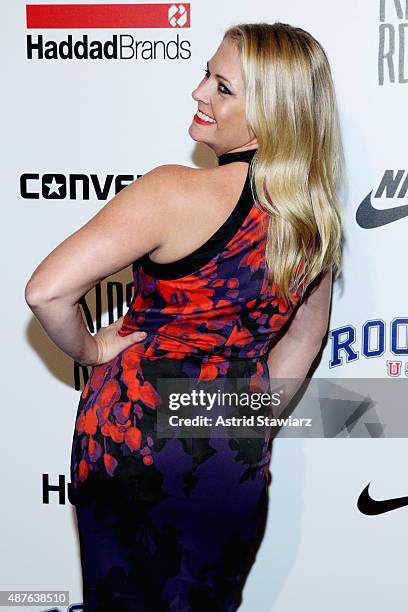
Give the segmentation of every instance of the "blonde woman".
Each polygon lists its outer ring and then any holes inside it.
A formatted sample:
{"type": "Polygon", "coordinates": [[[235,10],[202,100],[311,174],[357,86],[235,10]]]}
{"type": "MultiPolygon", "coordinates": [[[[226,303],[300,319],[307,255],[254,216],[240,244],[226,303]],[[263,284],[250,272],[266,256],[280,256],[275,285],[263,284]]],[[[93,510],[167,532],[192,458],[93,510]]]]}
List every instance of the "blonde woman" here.
{"type": "Polygon", "coordinates": [[[138,611],[234,611],[241,605],[243,588],[264,533],[268,504],[272,438],[206,437],[162,438],[157,435],[156,418],[162,408],[156,382],[159,377],[223,383],[239,378],[268,384],[270,378],[305,378],[318,354],[328,326],[332,282],[341,269],[341,225],[338,194],[344,164],[334,91],[328,59],[322,47],[308,31],[282,23],[240,24],[227,30],[218,49],[206,64],[204,74],[192,96],[197,106],[189,130],[191,138],[210,147],[217,157],[217,167],[201,169],[169,164],[155,168],[120,192],[86,224],[52,251],[34,272],[26,288],[26,300],[52,340],[72,358],[93,368],[80,398],[72,443],[70,499],[75,506],[80,540],[85,610],[89,612],[138,611]],[[77,301],[98,282],[134,262],[134,293],[126,315],[93,336],[85,328],[77,301]]]}

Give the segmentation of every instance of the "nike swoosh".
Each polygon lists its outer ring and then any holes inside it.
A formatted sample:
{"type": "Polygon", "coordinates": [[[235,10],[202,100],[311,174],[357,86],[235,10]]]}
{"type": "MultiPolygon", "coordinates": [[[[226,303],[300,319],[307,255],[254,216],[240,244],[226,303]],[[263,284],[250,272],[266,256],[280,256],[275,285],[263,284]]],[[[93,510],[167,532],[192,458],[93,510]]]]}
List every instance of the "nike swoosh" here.
{"type": "Polygon", "coordinates": [[[365,489],[361,493],[358,499],[357,504],[358,509],[364,514],[369,515],[377,515],[394,510],[401,507],[408,505],[408,496],[401,497],[382,500],[376,500],[371,497],[368,490],[370,482],[365,489]]]}
{"type": "Polygon", "coordinates": [[[356,213],[356,220],[359,226],[366,230],[383,226],[408,216],[408,205],[399,206],[383,210],[374,208],[371,202],[372,190],[360,204],[356,213]]]}

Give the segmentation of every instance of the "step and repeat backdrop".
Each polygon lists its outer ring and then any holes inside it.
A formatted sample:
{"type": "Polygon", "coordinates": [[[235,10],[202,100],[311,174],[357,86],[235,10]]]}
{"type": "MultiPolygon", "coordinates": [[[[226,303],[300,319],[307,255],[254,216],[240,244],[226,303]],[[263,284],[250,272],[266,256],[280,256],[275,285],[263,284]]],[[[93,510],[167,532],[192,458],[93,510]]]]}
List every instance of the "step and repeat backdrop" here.
{"type": "MultiPolygon", "coordinates": [[[[408,239],[408,3],[403,0],[322,1],[212,0],[183,3],[36,3],[7,0],[1,5],[3,249],[3,350],[1,476],[2,498],[0,591],[69,591],[69,606],[58,602],[18,607],[25,610],[82,611],[81,573],[74,510],[68,499],[70,449],[77,405],[88,371],[72,361],[49,340],[24,301],[24,288],[34,268],[64,239],[82,226],[122,188],[159,164],[176,163],[197,167],[217,164],[213,151],[192,141],[187,132],[197,105],[190,97],[226,28],[238,22],[280,21],[309,30],[321,43],[329,56],[336,88],[346,157],[346,182],[342,196],[345,239],[343,275],[334,285],[329,331],[312,377],[346,389],[352,379],[360,382],[350,417],[316,436],[280,436],[274,443],[268,524],[264,540],[244,591],[243,612],[354,611],[382,612],[387,604],[397,612],[407,609],[406,583],[408,535],[407,427],[404,414],[399,428],[387,428],[387,403],[392,411],[393,390],[408,377],[407,243],[408,239]],[[385,401],[377,412],[373,382],[380,383],[385,401]]],[[[98,284],[82,301],[83,314],[92,334],[126,312],[132,293],[132,266],[98,284]]],[[[18,601],[9,601],[4,609],[13,610],[18,601]]],[[[144,227],[135,227],[135,241],[144,227]]]]}

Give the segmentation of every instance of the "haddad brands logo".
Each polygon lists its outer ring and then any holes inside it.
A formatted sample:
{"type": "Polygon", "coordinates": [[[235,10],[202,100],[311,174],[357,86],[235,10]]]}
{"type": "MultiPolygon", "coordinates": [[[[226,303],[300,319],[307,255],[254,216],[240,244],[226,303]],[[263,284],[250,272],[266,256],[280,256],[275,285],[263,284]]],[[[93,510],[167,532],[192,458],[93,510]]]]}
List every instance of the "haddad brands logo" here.
{"type": "MultiPolygon", "coordinates": [[[[20,177],[20,194],[23,199],[38,199],[41,197],[48,200],[62,200],[67,198],[72,199],[79,197],[84,200],[89,200],[91,197],[100,200],[105,200],[111,195],[115,195],[129,184],[135,180],[135,176],[130,174],[118,175],[109,174],[100,179],[97,174],[74,174],[46,173],[41,175],[37,173],[23,173],[20,177]]],[[[138,178],[142,175],[135,175],[138,178]]]]}
{"type": "MultiPolygon", "coordinates": [[[[401,204],[396,206],[385,208],[379,208],[374,205],[372,198],[372,191],[370,191],[357,208],[356,219],[358,225],[364,229],[371,229],[384,226],[404,218],[408,216],[408,204],[401,204]]],[[[383,177],[378,187],[374,197],[379,198],[384,195],[387,200],[391,199],[395,201],[395,197],[399,200],[407,198],[408,192],[408,172],[401,170],[395,171],[387,169],[384,173],[383,177]]]]}
{"type": "MultiPolygon", "coordinates": [[[[190,27],[190,4],[124,4],[26,5],[26,24],[28,29],[97,29],[150,28],[185,29],[190,27]]],[[[181,39],[179,33],[174,40],[138,40],[131,34],[114,34],[108,39],[101,40],[100,37],[90,37],[87,33],[75,39],[73,34],[68,34],[66,40],[56,40],[46,37],[42,34],[34,35],[28,34],[27,39],[27,59],[47,60],[68,59],[92,60],[97,59],[141,59],[145,60],[158,59],[187,59],[191,58],[190,41],[181,39]]]]}
{"type": "Polygon", "coordinates": [[[408,83],[408,66],[406,70],[406,64],[408,57],[406,50],[408,47],[408,1],[396,0],[380,0],[379,14],[380,12],[378,63],[378,77],[379,85],[383,85],[386,78],[391,83],[395,83],[404,84],[408,83]]]}

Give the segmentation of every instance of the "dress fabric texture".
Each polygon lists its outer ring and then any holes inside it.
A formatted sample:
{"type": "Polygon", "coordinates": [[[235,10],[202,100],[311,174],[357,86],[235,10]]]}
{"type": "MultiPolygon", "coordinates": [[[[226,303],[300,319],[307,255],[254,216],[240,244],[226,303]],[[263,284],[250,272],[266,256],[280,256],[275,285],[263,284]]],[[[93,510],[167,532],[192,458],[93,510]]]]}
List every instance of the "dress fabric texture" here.
{"type": "Polygon", "coordinates": [[[267,355],[271,341],[291,315],[302,295],[298,289],[290,302],[278,299],[266,274],[265,252],[268,214],[252,195],[249,170],[256,148],[245,152],[226,153],[218,157],[218,165],[239,161],[248,162],[248,171],[242,193],[227,220],[201,247],[175,263],[157,264],[147,254],[133,263],[134,293],[119,334],[124,336],[138,329],[148,332],[144,341],[132,345],[105,364],[94,367],[79,399],[71,450],[69,498],[75,509],[78,526],[85,612],[233,612],[242,604],[242,592],[264,534],[268,508],[269,466],[272,453],[272,438],[225,438],[164,439],[156,436],[156,419],[160,399],[155,382],[159,377],[224,382],[231,378],[246,378],[269,390],[267,355]]]}

